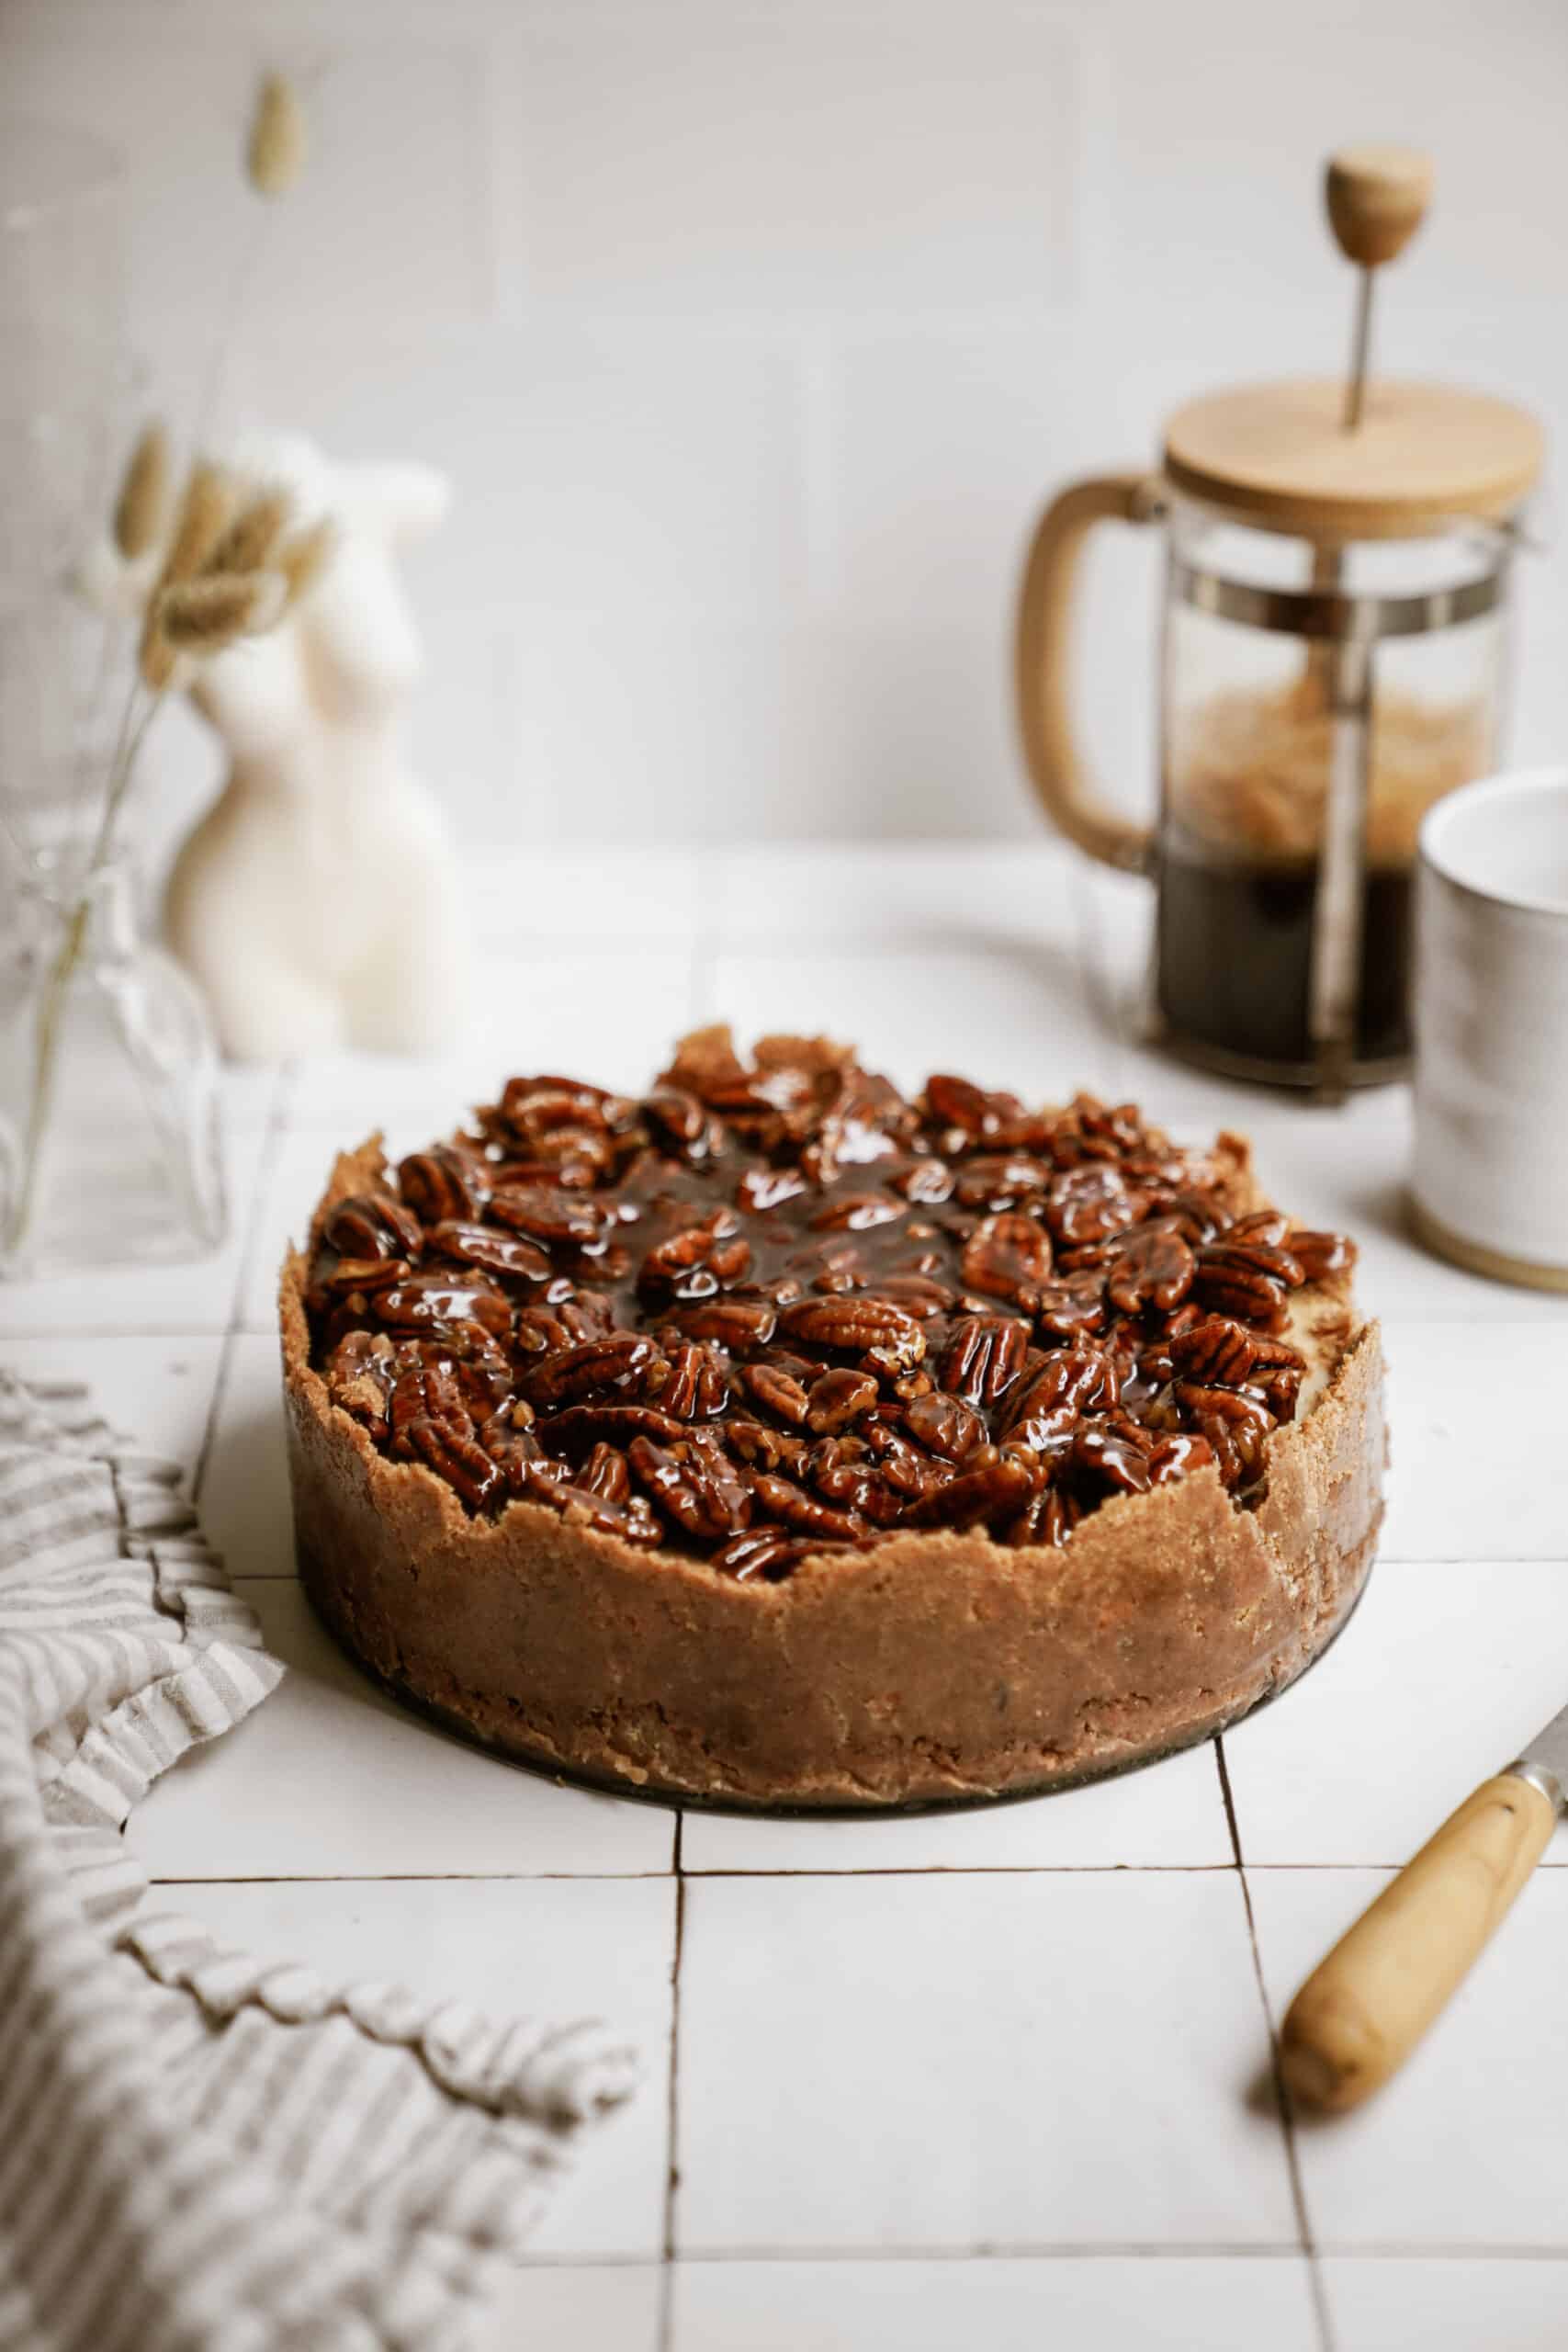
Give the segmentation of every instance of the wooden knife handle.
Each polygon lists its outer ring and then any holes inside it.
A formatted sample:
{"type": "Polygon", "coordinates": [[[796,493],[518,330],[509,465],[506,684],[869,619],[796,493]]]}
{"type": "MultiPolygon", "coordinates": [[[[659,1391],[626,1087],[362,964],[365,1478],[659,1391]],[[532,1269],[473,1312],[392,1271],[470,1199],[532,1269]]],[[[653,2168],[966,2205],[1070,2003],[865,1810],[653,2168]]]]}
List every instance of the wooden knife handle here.
{"type": "Polygon", "coordinates": [[[1392,2076],[1450,1999],[1511,1906],[1551,1838],[1557,1811],[1542,1789],[1513,1771],[1484,1782],[1458,1808],[1344,1936],[1296,1995],[1281,2030],[1280,2066],[1290,2092],[1305,2105],[1335,2112],[1353,2108],[1392,2076]]]}

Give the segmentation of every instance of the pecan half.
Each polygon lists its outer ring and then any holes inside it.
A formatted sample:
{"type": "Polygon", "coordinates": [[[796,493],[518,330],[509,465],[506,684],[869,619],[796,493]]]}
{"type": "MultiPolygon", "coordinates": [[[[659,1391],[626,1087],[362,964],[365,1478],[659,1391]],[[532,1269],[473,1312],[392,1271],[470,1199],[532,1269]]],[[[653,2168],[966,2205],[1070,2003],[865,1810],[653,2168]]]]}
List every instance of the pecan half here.
{"type": "Polygon", "coordinates": [[[642,1112],[663,1147],[694,1163],[707,1159],[723,1148],[723,1125],[710,1114],[696,1096],[682,1087],[668,1086],[657,1089],[642,1102],[642,1112]]]}
{"type": "Polygon", "coordinates": [[[554,1410],[594,1395],[630,1388],[656,1360],[658,1352],[652,1340],[643,1335],[623,1332],[553,1351],[524,1376],[529,1399],[542,1411],[554,1410]]]}
{"type": "Polygon", "coordinates": [[[1053,1178],[1046,1198],[1044,1214],[1054,1238],[1066,1247],[1098,1242],[1141,1221],[1149,1204],[1146,1193],[1130,1187],[1117,1169],[1107,1162],[1094,1161],[1064,1170],[1053,1178]]]}
{"type": "Polygon", "coordinates": [[[876,1381],[864,1374],[851,1370],[838,1369],[822,1374],[812,1385],[808,1397],[807,1425],[815,1434],[837,1432],[878,1401],[879,1392],[876,1381]]]}
{"type": "Polygon", "coordinates": [[[1261,1374],[1280,1371],[1294,1371],[1298,1380],[1304,1371],[1304,1360],[1291,1343],[1267,1335],[1228,1317],[1211,1316],[1170,1338],[1167,1345],[1171,1362],[1189,1380],[1238,1386],[1256,1382],[1261,1374]]]}
{"type": "Polygon", "coordinates": [[[445,1219],[432,1227],[427,1238],[433,1253],[479,1268],[500,1277],[536,1284],[548,1283],[554,1272],[549,1255],[542,1247],[522,1236],[502,1232],[483,1223],[445,1219]]]}
{"type": "Polygon", "coordinates": [[[333,1401],[359,1419],[374,1438],[380,1439],[389,1434],[389,1405],[394,1380],[391,1342],[384,1336],[357,1329],[346,1334],[333,1351],[327,1366],[327,1384],[333,1401]]]}
{"type": "Polygon", "coordinates": [[[790,1338],[809,1347],[868,1355],[877,1351],[908,1351],[910,1363],[919,1362],[926,1344],[918,1320],[890,1301],[864,1294],[846,1297],[805,1299],[779,1313],[779,1329],[790,1338]]]}
{"type": "Polygon", "coordinates": [[[671,1350],[667,1367],[652,1366],[646,1381],[647,1393],[657,1400],[662,1409],[684,1421],[710,1419],[723,1409],[729,1390],[724,1364],[707,1347],[689,1340],[671,1350]]]}
{"type": "Polygon", "coordinates": [[[763,1363],[744,1366],[740,1376],[745,1386],[759,1405],[796,1427],[805,1425],[809,1406],[808,1390],[800,1379],[773,1364],[763,1363]]]}
{"type": "Polygon", "coordinates": [[[420,1419],[408,1423],[404,1434],[410,1451],[449,1484],[473,1510],[483,1509],[500,1491],[504,1482],[502,1469],[463,1425],[443,1419],[420,1419]]]}
{"type": "Polygon", "coordinates": [[[1292,1227],[1283,1238],[1289,1254],[1300,1267],[1309,1282],[1321,1282],[1330,1275],[1349,1270],[1356,1262],[1356,1245],[1343,1235],[1292,1227]]]}
{"type": "Polygon", "coordinates": [[[513,1311],[504,1296],[488,1286],[466,1282],[459,1276],[433,1271],[411,1275],[406,1281],[377,1294],[372,1303],[376,1318],[390,1330],[415,1333],[429,1331],[451,1335],[457,1326],[473,1323],[499,1339],[510,1335],[513,1311]]]}
{"type": "Polygon", "coordinates": [[[713,1566],[741,1583],[759,1579],[777,1583],[787,1577],[800,1560],[809,1555],[816,1546],[776,1525],[752,1525],[731,1537],[711,1555],[713,1566]]]}
{"type": "Polygon", "coordinates": [[[985,1216],[965,1243],[960,1266],[964,1283],[973,1290],[1007,1299],[1032,1313],[1053,1268],[1050,1236],[1033,1217],[1012,1211],[985,1216]]]}
{"type": "Polygon", "coordinates": [[[402,1199],[429,1226],[450,1220],[471,1220],[479,1216],[490,1199],[491,1188],[491,1171],[480,1157],[445,1144],[407,1157],[399,1163],[398,1174],[402,1199]]]}
{"type": "Polygon", "coordinates": [[[689,1435],[686,1425],[672,1415],[648,1405],[596,1402],[571,1406],[553,1416],[547,1426],[549,1442],[570,1457],[580,1448],[602,1442],[626,1446],[638,1436],[669,1444],[689,1435]]]}
{"type": "Polygon", "coordinates": [[[389,1193],[377,1193],[347,1196],[328,1212],[321,1225],[321,1238],[342,1256],[367,1261],[417,1257],[423,1241],[423,1227],[415,1214],[389,1193]]]}
{"type": "Polygon", "coordinates": [[[973,1315],[957,1321],[939,1369],[940,1385],[972,1408],[994,1408],[1021,1373],[1028,1346],[1028,1327],[1016,1319],[997,1315],[973,1315]]]}
{"type": "Polygon", "coordinates": [[[703,1541],[716,1542],[744,1526],[750,1513],[750,1498],[743,1485],[715,1458],[690,1448],[680,1457],[646,1437],[637,1435],[627,1447],[627,1465],[657,1506],[688,1533],[703,1541]]]}
{"type": "Polygon", "coordinates": [[[688,1338],[719,1343],[735,1353],[765,1346],[772,1338],[778,1320],[778,1311],[769,1300],[728,1296],[679,1309],[671,1319],[688,1338]]]}
{"type": "Polygon", "coordinates": [[[986,1423],[980,1415],[957,1396],[936,1390],[908,1404],[903,1421],[910,1435],[931,1452],[958,1464],[986,1439],[986,1423]]]}
{"type": "Polygon", "coordinates": [[[1179,1305],[1191,1286],[1197,1270],[1193,1250],[1181,1234],[1163,1223],[1130,1234],[1116,1250],[1106,1279],[1106,1294],[1111,1304],[1126,1313],[1135,1314],[1151,1306],[1167,1312],[1179,1305]]]}
{"type": "Polygon", "coordinates": [[[1010,1519],[1024,1507],[1039,1480],[1020,1461],[998,1457],[996,1461],[960,1475],[909,1506],[901,1523],[915,1528],[959,1527],[1010,1519]]]}
{"type": "Polygon", "coordinates": [[[866,1532],[865,1522],[857,1514],[837,1509],[784,1478],[761,1470],[750,1472],[751,1486],[757,1498],[774,1519],[791,1527],[836,1542],[854,1542],[866,1532]]]}
{"type": "Polygon", "coordinates": [[[1002,1424],[1010,1440],[1047,1453],[1055,1451],[1072,1434],[1084,1413],[1107,1411],[1120,1401],[1121,1380],[1114,1362],[1101,1351],[1063,1350],[1050,1356],[1010,1397],[1002,1424]]]}
{"type": "Polygon", "coordinates": [[[544,1243],[591,1242],[600,1238],[610,1216],[605,1204],[598,1198],[562,1186],[539,1183],[501,1183],[496,1187],[489,1204],[489,1214],[503,1225],[527,1234],[544,1243]]]}

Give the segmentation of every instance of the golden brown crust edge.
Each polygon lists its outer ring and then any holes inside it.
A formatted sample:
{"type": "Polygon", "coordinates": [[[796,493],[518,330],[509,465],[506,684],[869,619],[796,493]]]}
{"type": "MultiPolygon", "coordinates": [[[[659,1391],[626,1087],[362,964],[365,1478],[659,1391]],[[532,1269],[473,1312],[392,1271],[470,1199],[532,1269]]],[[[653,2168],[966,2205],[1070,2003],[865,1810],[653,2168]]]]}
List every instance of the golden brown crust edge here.
{"type": "MultiPolygon", "coordinates": [[[[637,1789],[750,1804],[874,1807],[1033,1789],[1159,1753],[1224,1724],[1302,1672],[1344,1623],[1370,1568],[1379,1524],[1384,1443],[1379,1330],[1355,1321],[1345,1283],[1324,1285],[1320,1321],[1338,1361],[1314,1410],[1270,1440],[1269,1494],[1256,1512],[1235,1510],[1212,1468],[1168,1487],[1106,1502],[1061,1550],[998,1546],[982,1531],[897,1534],[866,1552],[826,1554],[778,1586],[739,1585],[694,1555],[640,1550],[522,1501],[492,1521],[470,1519],[450,1487],[422,1464],[389,1462],[331,1397],[309,1362],[304,1258],[291,1250],[282,1272],[280,1311],[297,1545],[305,1586],[334,1634],[378,1676],[518,1758],[637,1789]]],[[[376,1142],[339,1159],[321,1207],[380,1175],[376,1142]]]]}

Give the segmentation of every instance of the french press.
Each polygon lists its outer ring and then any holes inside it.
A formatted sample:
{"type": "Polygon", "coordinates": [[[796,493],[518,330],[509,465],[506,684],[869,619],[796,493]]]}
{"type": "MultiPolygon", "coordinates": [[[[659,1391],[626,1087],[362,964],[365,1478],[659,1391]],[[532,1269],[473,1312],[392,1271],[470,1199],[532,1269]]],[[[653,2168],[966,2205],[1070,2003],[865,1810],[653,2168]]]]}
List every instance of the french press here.
{"type": "Polygon", "coordinates": [[[1194,400],[1168,419],[1160,470],[1095,477],[1064,490],[1040,521],[1027,561],[1017,626],[1017,688],[1029,774],[1051,819],[1089,854],[1156,883],[1154,997],[1161,1035],[1173,1052],[1228,1076],[1313,1087],[1327,1097],[1401,1074],[1410,1047],[1406,1009],[1416,834],[1429,804],[1497,763],[1506,689],[1508,586],[1519,511],[1541,469],[1543,436],[1529,413],[1498,398],[1369,373],[1372,281],[1420,225],[1430,191],[1430,164],[1402,149],[1346,150],[1326,169],[1326,206],[1337,243],[1360,273],[1348,379],[1286,380],[1224,390],[1194,400]],[[1163,526],[1166,559],[1160,720],[1161,807],[1152,830],[1130,821],[1101,800],[1077,750],[1068,695],[1069,629],[1077,570],[1089,530],[1105,518],[1163,526]]]}

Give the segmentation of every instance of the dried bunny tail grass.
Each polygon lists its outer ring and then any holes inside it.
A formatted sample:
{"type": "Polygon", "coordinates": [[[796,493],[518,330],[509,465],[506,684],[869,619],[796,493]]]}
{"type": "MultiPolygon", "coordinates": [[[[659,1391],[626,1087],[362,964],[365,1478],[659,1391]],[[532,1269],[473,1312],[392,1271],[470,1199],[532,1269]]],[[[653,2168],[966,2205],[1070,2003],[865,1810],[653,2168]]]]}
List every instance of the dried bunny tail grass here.
{"type": "Polygon", "coordinates": [[[112,526],[114,541],[121,556],[132,562],[149,550],[161,537],[167,525],[171,486],[170,449],[163,424],[155,420],[144,428],[128,460],[115,505],[112,526]]]}
{"type": "Polygon", "coordinates": [[[199,459],[193,465],[186,484],[170,544],[158,580],[147,604],[138,653],[138,667],[142,682],[155,694],[161,694],[173,683],[176,663],[175,649],[164,632],[164,613],[167,593],[197,573],[229,524],[234,503],[234,488],[231,478],[209,461],[199,459]]]}
{"type": "Polygon", "coordinates": [[[269,198],[284,194],[299,176],[305,160],[306,145],[303,113],[293,85],[282,75],[271,74],[263,81],[251,127],[246,161],[248,177],[260,194],[269,198]]]}
{"type": "Polygon", "coordinates": [[[267,490],[247,498],[209,550],[200,568],[203,576],[253,573],[267,564],[275,546],[288,526],[293,507],[288,493],[280,490],[267,490]]]}
{"type": "Polygon", "coordinates": [[[285,610],[291,609],[308,596],[329,565],[336,545],[336,526],[325,517],[308,529],[287,539],[270,559],[271,568],[280,575],[285,584],[285,610]]]}
{"type": "Polygon", "coordinates": [[[193,577],[199,571],[230,523],[235,502],[235,489],[231,477],[209,460],[199,459],[193,465],[185,490],[171,544],[158,582],[160,591],[193,577]]]}
{"type": "Polygon", "coordinates": [[[161,639],[176,650],[202,656],[218,652],[240,636],[258,633],[272,626],[281,614],[284,592],[281,582],[272,573],[232,574],[218,574],[177,584],[164,592],[157,605],[161,639]]]}

